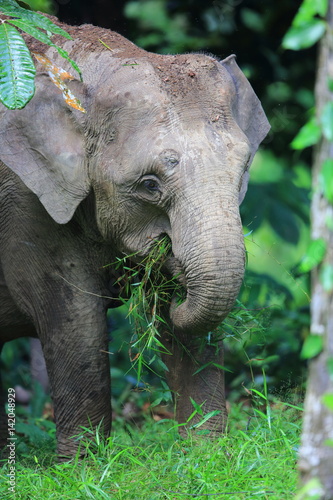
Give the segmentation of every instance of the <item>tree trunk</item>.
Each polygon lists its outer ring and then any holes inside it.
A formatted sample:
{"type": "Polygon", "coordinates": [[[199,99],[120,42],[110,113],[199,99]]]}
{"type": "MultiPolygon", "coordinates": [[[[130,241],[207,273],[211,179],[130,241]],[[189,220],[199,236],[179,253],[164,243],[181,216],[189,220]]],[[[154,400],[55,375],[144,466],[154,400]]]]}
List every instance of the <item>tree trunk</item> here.
{"type": "MultiPolygon", "coordinates": [[[[333,500],[333,412],[323,403],[322,396],[330,393],[333,399],[333,375],[332,371],[333,357],[333,291],[332,280],[323,281],[323,272],[333,267],[333,206],[324,195],[321,177],[322,165],[325,160],[333,158],[333,142],[323,138],[314,152],[313,179],[313,195],[311,211],[312,225],[312,239],[322,238],[326,243],[326,251],[323,261],[312,271],[311,334],[321,336],[323,343],[323,350],[319,355],[311,360],[305,405],[305,413],[299,463],[302,485],[306,485],[310,480],[315,478],[320,481],[321,487],[314,480],[312,493],[318,492],[316,498],[323,500],[333,500]]],[[[328,29],[321,42],[319,53],[316,86],[315,90],[317,115],[319,120],[326,103],[333,101],[333,94],[328,87],[328,81],[333,81],[333,0],[329,0],[328,20],[328,29]]]]}

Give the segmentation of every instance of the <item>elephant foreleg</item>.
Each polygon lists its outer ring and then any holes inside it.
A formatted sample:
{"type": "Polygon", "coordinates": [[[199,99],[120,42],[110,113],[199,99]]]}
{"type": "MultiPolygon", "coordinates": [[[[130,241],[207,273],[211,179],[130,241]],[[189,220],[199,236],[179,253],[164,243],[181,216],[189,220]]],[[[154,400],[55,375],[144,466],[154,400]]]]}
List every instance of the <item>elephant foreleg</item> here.
{"type": "Polygon", "coordinates": [[[180,434],[184,436],[187,434],[187,429],[198,425],[208,413],[217,411],[209,419],[199,426],[199,430],[208,430],[210,435],[215,435],[224,431],[227,419],[225,396],[223,364],[223,351],[222,340],[211,345],[205,339],[185,338],[164,332],[162,336],[167,353],[162,354],[162,358],[168,369],[166,376],[168,384],[174,396],[176,411],[176,419],[178,423],[187,425],[178,427],[180,434]],[[192,403],[191,398],[202,408],[202,415],[198,412],[189,420],[195,409],[192,403]]]}
{"type": "Polygon", "coordinates": [[[82,432],[82,427],[96,427],[100,425],[100,429],[104,435],[108,435],[111,427],[110,378],[108,351],[108,342],[106,328],[105,312],[97,303],[80,307],[81,314],[75,318],[75,324],[69,322],[67,318],[52,331],[52,327],[41,337],[46,364],[49,376],[57,431],[58,454],[60,458],[73,456],[78,446],[78,440],[74,438],[82,432]]]}

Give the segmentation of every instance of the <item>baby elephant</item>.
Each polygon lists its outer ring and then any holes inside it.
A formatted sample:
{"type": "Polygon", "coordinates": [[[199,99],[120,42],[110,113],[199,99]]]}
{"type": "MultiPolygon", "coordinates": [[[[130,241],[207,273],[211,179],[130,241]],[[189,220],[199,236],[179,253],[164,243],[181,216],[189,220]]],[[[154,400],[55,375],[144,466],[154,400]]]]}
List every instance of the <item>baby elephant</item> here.
{"type": "MultiPolygon", "coordinates": [[[[145,52],[115,32],[88,25],[72,27],[58,23],[72,36],[72,41],[56,36],[55,43],[62,46],[78,64],[83,76],[65,82],[86,112],[70,107],[41,62],[37,63],[36,93],[24,109],[12,111],[0,106],[0,344],[22,336],[38,337],[42,344],[53,398],[59,456],[69,457],[76,453],[76,443],[71,437],[78,434],[81,426],[102,425],[107,436],[111,425],[110,382],[106,312],[117,300],[113,266],[108,265],[126,254],[136,253],[136,262],[146,257],[155,241],[167,236],[172,244],[165,272],[178,277],[185,289],[185,297],[181,305],[173,297],[164,312],[165,325],[160,333],[165,349],[163,360],[168,368],[167,379],[176,403],[176,419],[185,423],[193,410],[190,397],[202,406],[205,413],[220,410],[204,424],[213,435],[224,430],[226,417],[221,348],[209,344],[207,335],[226,317],[237,297],[244,273],[244,246],[239,207],[246,191],[250,163],[269,126],[259,100],[232,55],[222,61],[204,54],[161,55],[145,52]]],[[[58,68],[74,71],[55,49],[27,39],[30,49],[45,56],[58,68]]],[[[3,429],[5,416],[3,407],[1,413],[3,429]]],[[[6,444],[7,433],[3,430],[2,439],[6,444]]]]}

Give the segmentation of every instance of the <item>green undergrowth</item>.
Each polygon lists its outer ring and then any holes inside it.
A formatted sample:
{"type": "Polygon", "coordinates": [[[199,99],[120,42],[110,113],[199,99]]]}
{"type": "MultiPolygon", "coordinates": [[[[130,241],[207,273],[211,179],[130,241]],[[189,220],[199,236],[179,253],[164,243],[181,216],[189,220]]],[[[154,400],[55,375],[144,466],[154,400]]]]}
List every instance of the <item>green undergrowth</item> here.
{"type": "Polygon", "coordinates": [[[268,404],[267,400],[261,398],[264,406],[255,410],[242,404],[232,406],[227,433],[219,438],[211,439],[191,433],[186,439],[179,438],[175,421],[156,422],[147,418],[139,428],[116,424],[110,438],[105,442],[88,430],[81,442],[87,456],[81,460],[75,458],[70,462],[58,464],[53,453],[46,450],[31,455],[17,456],[16,467],[16,494],[8,493],[7,463],[2,468],[0,495],[1,499],[48,500],[70,500],[143,499],[147,500],[205,498],[227,498],[231,500],[252,499],[292,499],[295,492],[297,480],[296,462],[300,428],[300,413],[298,409],[280,403],[268,404]]]}

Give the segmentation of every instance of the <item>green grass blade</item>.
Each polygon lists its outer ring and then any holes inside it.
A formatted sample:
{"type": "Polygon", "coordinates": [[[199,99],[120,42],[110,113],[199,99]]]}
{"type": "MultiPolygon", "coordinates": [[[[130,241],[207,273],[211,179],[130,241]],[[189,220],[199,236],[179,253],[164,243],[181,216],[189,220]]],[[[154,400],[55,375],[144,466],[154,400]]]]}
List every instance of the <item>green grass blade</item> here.
{"type": "Polygon", "coordinates": [[[208,420],[214,416],[216,416],[220,414],[222,412],[219,410],[213,410],[205,415],[199,422],[191,426],[191,429],[196,429],[200,427],[208,420]]]}
{"type": "Polygon", "coordinates": [[[201,409],[202,404],[200,405],[197,403],[190,397],[190,400],[192,405],[195,409],[197,413],[201,416],[203,416],[203,412],[202,407],[201,409]]]}
{"type": "Polygon", "coordinates": [[[35,87],[34,81],[36,70],[28,49],[23,39],[14,26],[3,23],[0,27],[0,99],[3,104],[10,109],[19,109],[24,107],[34,95],[35,87]]]}
{"type": "Polygon", "coordinates": [[[296,405],[291,404],[284,402],[280,403],[284,405],[284,406],[288,406],[289,407],[297,410],[303,412],[304,410],[304,408],[296,405]]]}
{"type": "Polygon", "coordinates": [[[267,398],[264,394],[257,390],[253,388],[251,388],[251,392],[255,393],[256,394],[262,398],[262,399],[266,401],[267,399],[267,398]]]}

